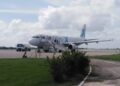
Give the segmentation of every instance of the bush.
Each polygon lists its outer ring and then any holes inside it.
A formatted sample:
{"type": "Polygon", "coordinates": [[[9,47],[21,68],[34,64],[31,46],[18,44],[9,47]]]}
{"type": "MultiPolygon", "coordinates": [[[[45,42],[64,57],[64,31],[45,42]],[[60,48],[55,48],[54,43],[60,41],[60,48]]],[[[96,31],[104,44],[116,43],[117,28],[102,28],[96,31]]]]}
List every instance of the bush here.
{"type": "Polygon", "coordinates": [[[80,52],[73,52],[65,51],[67,52],[63,52],[61,56],[57,57],[52,56],[54,57],[51,59],[48,58],[48,61],[50,65],[50,70],[52,75],[55,82],[63,82],[72,78],[76,76],[77,75],[84,75],[88,72],[87,68],[88,70],[90,60],[88,58],[85,54],[86,53],[80,52]]]}

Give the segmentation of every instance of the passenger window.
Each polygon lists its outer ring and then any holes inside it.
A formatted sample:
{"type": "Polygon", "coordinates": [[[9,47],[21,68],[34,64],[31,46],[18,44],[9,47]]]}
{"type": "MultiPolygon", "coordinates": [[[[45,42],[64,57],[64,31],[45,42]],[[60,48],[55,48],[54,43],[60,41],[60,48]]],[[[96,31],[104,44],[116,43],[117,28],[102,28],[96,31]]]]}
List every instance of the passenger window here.
{"type": "Polygon", "coordinates": [[[48,40],[51,40],[51,37],[48,37],[48,40]]]}
{"type": "Polygon", "coordinates": [[[40,37],[43,39],[45,39],[45,36],[40,37]]]}
{"type": "Polygon", "coordinates": [[[56,42],[56,39],[53,41],[56,42]]]}
{"type": "Polygon", "coordinates": [[[56,39],[53,41],[58,44],[59,44],[59,41],[56,39]]]}

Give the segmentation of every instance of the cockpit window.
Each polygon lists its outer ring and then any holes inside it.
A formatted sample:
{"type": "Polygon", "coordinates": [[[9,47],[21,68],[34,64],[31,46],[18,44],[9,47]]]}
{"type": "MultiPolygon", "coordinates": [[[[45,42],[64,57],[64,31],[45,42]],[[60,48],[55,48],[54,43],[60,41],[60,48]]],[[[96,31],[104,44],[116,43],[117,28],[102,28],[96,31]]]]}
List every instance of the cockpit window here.
{"type": "Polygon", "coordinates": [[[48,40],[51,40],[51,38],[52,37],[48,36],[48,40]]]}
{"type": "Polygon", "coordinates": [[[24,47],[24,45],[22,44],[17,44],[17,47],[24,47]]]}
{"type": "Polygon", "coordinates": [[[42,39],[45,39],[45,36],[41,36],[42,39]]]}
{"type": "Polygon", "coordinates": [[[38,36],[33,36],[33,38],[41,38],[38,36]]]}

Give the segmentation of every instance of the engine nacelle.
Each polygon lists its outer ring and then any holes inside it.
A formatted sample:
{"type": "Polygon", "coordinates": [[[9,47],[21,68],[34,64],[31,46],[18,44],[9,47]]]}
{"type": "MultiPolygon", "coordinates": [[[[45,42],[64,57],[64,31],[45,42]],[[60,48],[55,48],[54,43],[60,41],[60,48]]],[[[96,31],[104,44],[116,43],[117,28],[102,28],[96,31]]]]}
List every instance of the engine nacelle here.
{"type": "Polygon", "coordinates": [[[87,45],[88,45],[88,43],[84,43],[87,45]]]}
{"type": "Polygon", "coordinates": [[[78,47],[76,45],[72,44],[71,43],[68,47],[68,49],[73,50],[74,50],[78,47]]]}

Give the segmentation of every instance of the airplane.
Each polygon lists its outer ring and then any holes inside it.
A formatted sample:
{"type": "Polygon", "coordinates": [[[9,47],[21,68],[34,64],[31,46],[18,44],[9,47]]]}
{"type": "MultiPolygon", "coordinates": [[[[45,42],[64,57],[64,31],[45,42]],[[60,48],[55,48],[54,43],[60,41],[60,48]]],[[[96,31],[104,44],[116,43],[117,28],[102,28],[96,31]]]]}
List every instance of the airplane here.
{"type": "Polygon", "coordinates": [[[34,36],[32,38],[29,42],[31,45],[36,46],[37,46],[38,50],[41,49],[42,49],[46,52],[53,51],[57,52],[61,52],[67,50],[71,50],[75,51],[78,47],[78,46],[82,44],[86,44],[87,45],[89,43],[95,43],[102,42],[111,41],[111,39],[109,40],[105,40],[91,39],[87,39],[85,38],[86,28],[86,24],[84,24],[80,37],[70,37],[60,36],[62,37],[58,36],[54,36],[44,35],[43,34],[34,36]]]}

